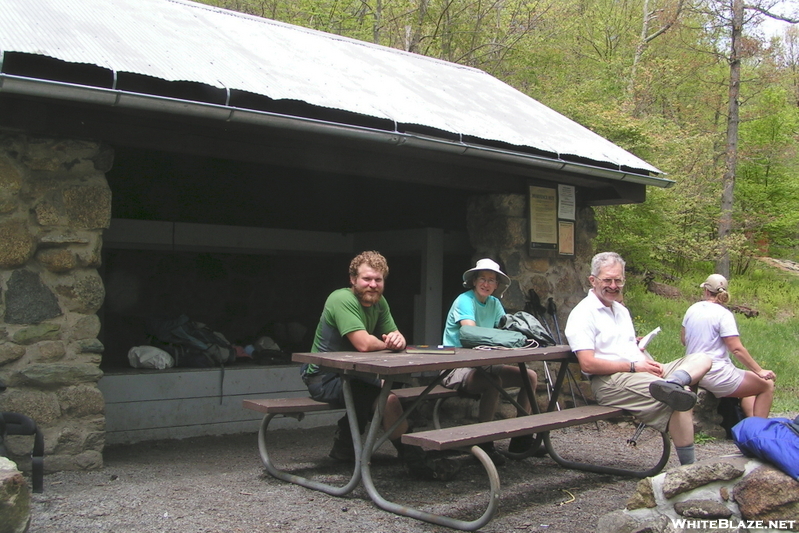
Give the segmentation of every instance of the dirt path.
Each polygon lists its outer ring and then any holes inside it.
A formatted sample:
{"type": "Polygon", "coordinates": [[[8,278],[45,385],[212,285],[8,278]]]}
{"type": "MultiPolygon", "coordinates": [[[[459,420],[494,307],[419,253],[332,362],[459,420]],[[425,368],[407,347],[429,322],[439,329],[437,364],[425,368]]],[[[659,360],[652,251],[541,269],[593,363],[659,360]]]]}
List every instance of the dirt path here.
{"type": "MultiPolygon", "coordinates": [[[[375,507],[362,487],[345,498],[332,497],[266,476],[258,455],[256,434],[241,435],[155,442],[111,448],[105,453],[105,468],[94,472],[65,472],[45,476],[45,493],[34,495],[32,533],[112,532],[116,533],[193,532],[302,532],[365,533],[444,532],[453,530],[392,514],[375,507]]],[[[574,533],[593,532],[598,516],[624,507],[638,480],[563,469],[548,457],[511,461],[500,469],[501,499],[498,514],[481,532],[528,531],[574,533]]],[[[387,499],[472,520],[486,507],[487,480],[483,470],[467,457],[458,478],[447,483],[412,481],[405,474],[389,447],[377,453],[373,466],[377,487],[387,499]]],[[[300,431],[292,430],[275,431],[273,449],[281,452],[276,459],[295,472],[334,482],[347,480],[347,469],[326,456],[332,437],[332,427],[300,431]]],[[[632,433],[632,428],[603,423],[599,432],[593,425],[563,430],[557,440],[564,450],[574,449],[581,457],[590,453],[615,462],[631,454],[623,444],[632,433]]],[[[697,448],[698,460],[738,452],[731,440],[701,444],[697,448]]],[[[642,442],[631,460],[639,464],[648,447],[642,442]]],[[[678,465],[672,451],[670,466],[678,465]]]]}

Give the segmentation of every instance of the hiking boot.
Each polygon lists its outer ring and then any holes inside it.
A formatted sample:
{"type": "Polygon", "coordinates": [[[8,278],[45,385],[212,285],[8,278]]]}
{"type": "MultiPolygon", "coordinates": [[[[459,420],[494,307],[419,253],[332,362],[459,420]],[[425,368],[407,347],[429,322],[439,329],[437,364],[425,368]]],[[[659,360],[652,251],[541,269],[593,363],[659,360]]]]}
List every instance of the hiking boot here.
{"type": "Polygon", "coordinates": [[[404,446],[403,459],[407,472],[413,477],[425,480],[430,480],[447,481],[455,477],[460,468],[456,462],[444,457],[434,457],[418,447],[414,446],[404,446]]]}
{"type": "Polygon", "coordinates": [[[515,437],[511,438],[508,448],[508,452],[513,453],[524,453],[528,451],[531,447],[533,443],[533,435],[522,435],[524,436],[515,437]]]}
{"type": "Polygon", "coordinates": [[[503,466],[506,462],[506,457],[496,450],[493,442],[489,442],[477,445],[485,452],[496,467],[503,466]]]}
{"type": "Polygon", "coordinates": [[[329,457],[344,462],[355,462],[355,456],[354,445],[350,433],[341,431],[341,429],[337,429],[332,448],[329,453],[329,457]]]}
{"type": "Polygon", "coordinates": [[[693,408],[697,400],[696,394],[680,385],[669,381],[658,380],[650,383],[649,388],[650,393],[654,399],[664,403],[676,411],[687,411],[693,408]]]}

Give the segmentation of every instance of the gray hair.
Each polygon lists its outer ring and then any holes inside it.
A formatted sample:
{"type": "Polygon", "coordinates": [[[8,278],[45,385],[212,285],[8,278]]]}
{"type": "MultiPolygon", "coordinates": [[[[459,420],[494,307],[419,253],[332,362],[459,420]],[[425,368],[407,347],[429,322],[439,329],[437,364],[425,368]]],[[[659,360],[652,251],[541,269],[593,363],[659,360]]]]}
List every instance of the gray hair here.
{"type": "Polygon", "coordinates": [[[591,264],[591,275],[597,277],[601,269],[610,264],[620,264],[624,272],[626,263],[618,253],[614,252],[604,252],[596,254],[592,259],[591,264]]]}

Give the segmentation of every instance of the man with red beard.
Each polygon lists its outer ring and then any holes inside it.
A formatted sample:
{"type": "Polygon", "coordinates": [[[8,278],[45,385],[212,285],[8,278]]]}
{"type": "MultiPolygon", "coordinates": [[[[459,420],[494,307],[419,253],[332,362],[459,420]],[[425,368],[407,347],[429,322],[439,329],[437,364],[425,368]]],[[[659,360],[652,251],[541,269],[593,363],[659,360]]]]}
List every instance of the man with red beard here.
{"type": "MultiPolygon", "coordinates": [[[[349,271],[350,287],[336,290],[327,298],[315,335],[312,352],[352,351],[367,352],[383,350],[401,351],[406,347],[406,341],[394,322],[388,303],[383,295],[385,280],[389,271],[386,259],[376,251],[365,251],[351,261],[349,271]]],[[[448,480],[457,472],[457,465],[445,458],[431,459],[420,447],[403,445],[399,438],[409,430],[407,422],[402,422],[389,437],[410,473],[419,478],[448,480]]],[[[302,367],[302,377],[313,399],[338,405],[344,407],[344,402],[341,375],[323,370],[316,365],[307,364],[302,367]]],[[[359,430],[362,434],[373,411],[382,384],[379,379],[367,380],[356,376],[350,379],[359,430]]],[[[354,448],[347,414],[337,422],[338,427],[330,456],[337,460],[354,461],[354,448]]],[[[403,414],[402,405],[397,397],[391,393],[388,398],[383,418],[383,429],[389,429],[403,414]]]]}
{"type": "Polygon", "coordinates": [[[706,355],[698,352],[666,364],[660,364],[639,348],[629,309],[621,304],[625,265],[624,259],[612,251],[596,254],[592,260],[589,281],[592,287],[588,294],[570,313],[565,330],[570,347],[577,356],[582,372],[589,376],[594,397],[599,404],[624,409],[640,421],[660,431],[668,431],[674,444],[681,464],[695,463],[692,409],[696,401],[696,395],[684,387],[697,384],[710,368],[712,360],[706,355]]]}

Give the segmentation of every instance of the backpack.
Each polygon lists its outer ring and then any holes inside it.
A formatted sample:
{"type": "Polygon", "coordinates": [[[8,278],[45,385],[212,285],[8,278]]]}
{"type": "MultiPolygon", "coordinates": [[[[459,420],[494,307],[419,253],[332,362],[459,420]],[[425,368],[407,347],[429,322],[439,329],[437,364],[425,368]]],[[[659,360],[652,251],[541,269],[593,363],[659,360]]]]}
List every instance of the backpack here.
{"type": "Polygon", "coordinates": [[[535,339],[540,347],[552,346],[556,344],[555,340],[551,336],[540,322],[532,314],[522,311],[511,314],[506,314],[501,317],[499,321],[499,326],[501,329],[519,332],[523,334],[527,339],[535,339]]]}
{"type": "Polygon", "coordinates": [[[531,345],[531,341],[526,338],[524,334],[514,331],[476,326],[465,325],[460,328],[460,335],[461,345],[466,348],[487,347],[522,348],[527,347],[531,345]]]}
{"type": "Polygon", "coordinates": [[[175,319],[147,318],[146,332],[150,335],[150,344],[165,350],[174,358],[176,367],[198,367],[205,368],[233,363],[236,358],[236,351],[232,344],[220,333],[212,330],[203,324],[191,320],[184,314],[175,319]]]}
{"type": "Polygon", "coordinates": [[[787,474],[795,480],[799,481],[799,417],[793,421],[786,418],[774,418],[748,417],[732,427],[733,440],[743,454],[747,456],[753,456],[764,461],[771,463],[787,474]]]}

